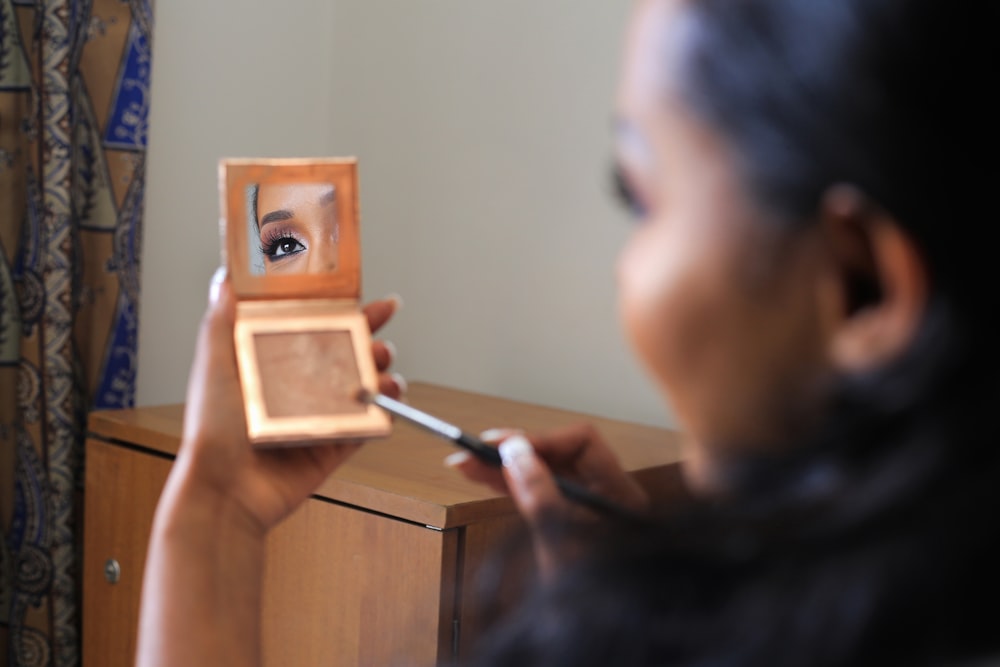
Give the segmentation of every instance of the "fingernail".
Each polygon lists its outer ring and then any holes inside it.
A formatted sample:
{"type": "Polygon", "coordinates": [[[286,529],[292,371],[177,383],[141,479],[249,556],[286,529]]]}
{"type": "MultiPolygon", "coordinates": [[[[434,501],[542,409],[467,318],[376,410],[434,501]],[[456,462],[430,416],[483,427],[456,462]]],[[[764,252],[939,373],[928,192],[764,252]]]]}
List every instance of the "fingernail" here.
{"type": "Polygon", "coordinates": [[[396,310],[403,308],[404,303],[402,298],[399,294],[395,293],[391,293],[384,298],[387,300],[391,300],[395,302],[396,306],[395,305],[396,310]]]}
{"type": "Polygon", "coordinates": [[[511,428],[492,428],[484,431],[479,434],[479,438],[487,442],[498,442],[515,435],[520,435],[524,433],[521,429],[511,428]]]}
{"type": "Polygon", "coordinates": [[[389,360],[390,366],[396,358],[397,354],[397,349],[395,345],[390,341],[383,341],[383,343],[389,353],[389,360]]]}
{"type": "Polygon", "coordinates": [[[227,271],[226,266],[219,266],[213,274],[210,284],[209,301],[210,304],[215,304],[218,300],[222,285],[226,279],[227,271]]]}
{"type": "Polygon", "coordinates": [[[459,467],[469,460],[470,460],[471,456],[468,452],[462,451],[458,451],[447,456],[444,460],[444,464],[449,467],[459,467]]]}
{"type": "Polygon", "coordinates": [[[392,373],[390,376],[396,384],[399,390],[401,395],[405,395],[408,389],[408,385],[405,379],[401,374],[397,373],[392,373]]]}
{"type": "Polygon", "coordinates": [[[523,470],[531,464],[534,452],[533,448],[529,441],[524,437],[520,435],[515,435],[503,441],[499,446],[499,452],[504,466],[513,470],[518,471],[523,470]]]}

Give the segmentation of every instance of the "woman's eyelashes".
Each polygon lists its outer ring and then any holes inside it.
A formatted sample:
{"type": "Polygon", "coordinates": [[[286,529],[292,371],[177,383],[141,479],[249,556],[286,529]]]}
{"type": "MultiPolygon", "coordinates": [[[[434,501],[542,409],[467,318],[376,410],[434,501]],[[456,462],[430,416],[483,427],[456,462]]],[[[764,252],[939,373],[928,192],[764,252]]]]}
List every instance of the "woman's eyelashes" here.
{"type": "Polygon", "coordinates": [[[308,249],[304,243],[293,234],[286,230],[277,230],[273,233],[264,232],[261,238],[261,251],[263,255],[267,257],[269,261],[276,261],[290,257],[308,249]]]}
{"type": "Polygon", "coordinates": [[[640,220],[644,219],[647,214],[647,207],[631,185],[623,169],[619,164],[612,167],[612,184],[615,195],[619,202],[635,219],[640,220]]]}

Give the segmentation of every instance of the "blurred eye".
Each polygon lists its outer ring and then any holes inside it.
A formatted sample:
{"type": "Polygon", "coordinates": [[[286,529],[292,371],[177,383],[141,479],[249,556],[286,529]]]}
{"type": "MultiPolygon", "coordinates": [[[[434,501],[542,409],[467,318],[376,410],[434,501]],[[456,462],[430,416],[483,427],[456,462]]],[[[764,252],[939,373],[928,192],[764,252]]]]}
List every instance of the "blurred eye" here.
{"type": "Polygon", "coordinates": [[[628,179],[620,165],[615,165],[612,169],[611,175],[613,188],[615,195],[619,202],[635,219],[640,220],[644,219],[647,214],[647,208],[630,184],[628,179]]]}

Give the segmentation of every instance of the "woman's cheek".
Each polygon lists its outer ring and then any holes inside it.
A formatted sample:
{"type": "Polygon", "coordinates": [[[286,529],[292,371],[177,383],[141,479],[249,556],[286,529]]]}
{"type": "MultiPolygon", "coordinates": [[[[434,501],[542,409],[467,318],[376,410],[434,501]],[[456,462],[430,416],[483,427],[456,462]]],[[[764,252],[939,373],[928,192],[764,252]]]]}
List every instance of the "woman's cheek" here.
{"type": "Polygon", "coordinates": [[[701,231],[705,225],[683,225],[684,220],[675,218],[672,223],[638,229],[620,254],[618,267],[619,307],[623,326],[639,362],[656,384],[680,427],[689,430],[702,421],[700,415],[705,407],[701,398],[712,386],[714,359],[725,356],[718,337],[720,312],[727,309],[718,285],[724,259],[719,248],[722,243],[701,231]]]}
{"type": "Polygon", "coordinates": [[[624,329],[638,358],[662,386],[664,379],[663,375],[671,346],[671,321],[684,315],[671,306],[674,289],[679,278],[677,260],[670,248],[654,229],[644,227],[636,231],[621,253],[617,267],[620,315],[624,329]]]}

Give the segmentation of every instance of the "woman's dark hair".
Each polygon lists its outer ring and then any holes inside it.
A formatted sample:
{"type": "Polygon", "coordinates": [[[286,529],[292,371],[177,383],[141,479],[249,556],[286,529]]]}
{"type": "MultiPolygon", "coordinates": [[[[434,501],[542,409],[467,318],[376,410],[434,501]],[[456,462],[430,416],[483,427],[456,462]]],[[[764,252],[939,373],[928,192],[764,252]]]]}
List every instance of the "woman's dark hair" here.
{"type": "Polygon", "coordinates": [[[1000,441],[992,409],[1000,408],[999,299],[987,272],[996,254],[986,230],[999,223],[994,197],[1000,184],[1000,108],[993,93],[1000,61],[1000,3],[935,0],[688,0],[681,19],[680,98],[733,146],[746,182],[764,210],[791,226],[812,224],[823,193],[835,183],[852,184],[889,213],[917,243],[930,271],[930,293],[921,328],[906,355],[879,371],[840,379],[821,427],[790,456],[742,461],[734,474],[734,492],[725,499],[687,503],[650,528],[600,527],[592,551],[528,599],[482,646],[480,665],[891,665],[950,664],[1000,653],[1000,622],[990,610],[1000,595],[1000,524],[991,517],[1000,507],[1000,441]]]}

